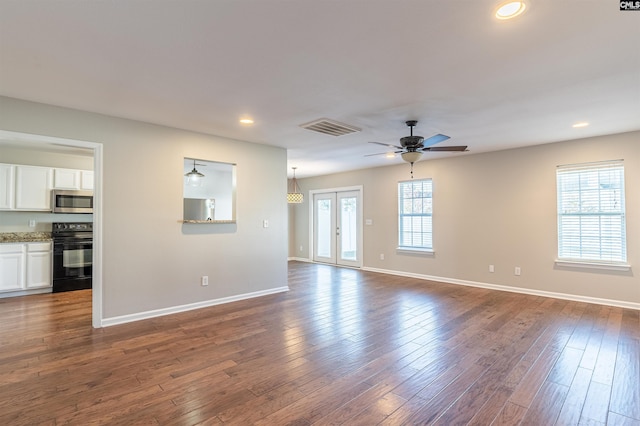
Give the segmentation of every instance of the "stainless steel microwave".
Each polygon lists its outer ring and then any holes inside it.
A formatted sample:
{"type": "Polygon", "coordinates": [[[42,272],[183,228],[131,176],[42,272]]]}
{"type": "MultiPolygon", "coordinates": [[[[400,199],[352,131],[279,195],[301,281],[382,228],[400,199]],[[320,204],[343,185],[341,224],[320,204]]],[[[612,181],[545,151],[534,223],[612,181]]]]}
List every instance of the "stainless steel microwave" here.
{"type": "Polygon", "coordinates": [[[93,213],[93,191],[75,190],[52,190],[52,209],[53,213],[93,213]]]}

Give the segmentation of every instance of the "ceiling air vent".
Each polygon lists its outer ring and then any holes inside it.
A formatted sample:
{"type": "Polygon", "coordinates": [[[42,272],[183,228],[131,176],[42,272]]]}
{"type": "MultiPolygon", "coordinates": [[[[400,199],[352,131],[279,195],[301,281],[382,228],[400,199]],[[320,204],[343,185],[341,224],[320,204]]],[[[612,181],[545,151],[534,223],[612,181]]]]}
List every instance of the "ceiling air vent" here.
{"type": "Polygon", "coordinates": [[[361,131],[361,129],[356,127],[328,119],[324,118],[322,119],[316,120],[305,124],[301,124],[300,127],[310,130],[329,135],[335,136],[339,136],[347,134],[361,131]]]}

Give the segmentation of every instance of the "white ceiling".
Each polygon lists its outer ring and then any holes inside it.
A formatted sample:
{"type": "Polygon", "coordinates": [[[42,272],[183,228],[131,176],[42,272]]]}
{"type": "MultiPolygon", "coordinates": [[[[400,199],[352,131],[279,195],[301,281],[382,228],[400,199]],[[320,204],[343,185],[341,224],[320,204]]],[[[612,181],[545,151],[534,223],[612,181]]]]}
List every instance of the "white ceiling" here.
{"type": "Polygon", "coordinates": [[[492,15],[498,1],[486,0],[138,0],[0,0],[0,95],[85,110],[287,148],[290,166],[298,166],[297,177],[302,177],[403,162],[399,159],[363,155],[386,151],[368,141],[395,143],[409,132],[404,120],[419,119],[416,133],[427,137],[440,132],[452,137],[442,145],[469,145],[469,153],[427,153],[422,158],[461,155],[640,129],[640,12],[622,12],[616,0],[530,0],[528,12],[513,21],[497,21],[492,15]],[[325,117],[359,127],[363,131],[337,138],[299,128],[300,124],[325,117]],[[251,127],[240,125],[237,120],[246,114],[256,121],[251,127]],[[589,120],[591,126],[574,130],[572,123],[589,120]]]}

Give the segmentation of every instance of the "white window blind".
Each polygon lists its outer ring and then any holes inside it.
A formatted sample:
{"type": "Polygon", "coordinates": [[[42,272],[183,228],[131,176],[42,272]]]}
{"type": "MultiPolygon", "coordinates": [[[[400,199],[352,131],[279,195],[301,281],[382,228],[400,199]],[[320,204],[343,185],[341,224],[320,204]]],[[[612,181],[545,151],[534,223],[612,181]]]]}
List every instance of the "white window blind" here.
{"type": "Polygon", "coordinates": [[[625,195],[624,186],[624,172],[623,161],[617,161],[557,167],[558,243],[558,259],[569,260],[588,262],[626,263],[625,195]]]}
{"type": "Polygon", "coordinates": [[[425,179],[421,180],[398,182],[399,237],[399,248],[416,249],[425,249],[429,250],[433,248],[432,239],[432,179],[425,179]]]}

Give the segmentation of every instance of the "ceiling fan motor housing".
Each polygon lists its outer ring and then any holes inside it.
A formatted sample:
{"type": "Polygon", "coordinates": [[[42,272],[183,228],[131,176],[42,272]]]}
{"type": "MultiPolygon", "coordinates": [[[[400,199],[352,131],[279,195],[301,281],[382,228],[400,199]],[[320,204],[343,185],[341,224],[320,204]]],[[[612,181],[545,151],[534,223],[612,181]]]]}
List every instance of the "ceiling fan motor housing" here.
{"type": "Polygon", "coordinates": [[[422,146],[424,139],[422,136],[405,136],[407,137],[402,137],[400,140],[402,147],[411,148],[411,147],[416,148],[422,146]]]}

